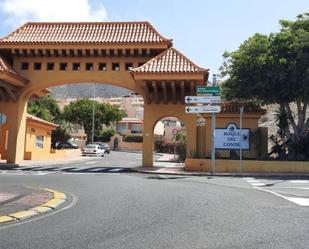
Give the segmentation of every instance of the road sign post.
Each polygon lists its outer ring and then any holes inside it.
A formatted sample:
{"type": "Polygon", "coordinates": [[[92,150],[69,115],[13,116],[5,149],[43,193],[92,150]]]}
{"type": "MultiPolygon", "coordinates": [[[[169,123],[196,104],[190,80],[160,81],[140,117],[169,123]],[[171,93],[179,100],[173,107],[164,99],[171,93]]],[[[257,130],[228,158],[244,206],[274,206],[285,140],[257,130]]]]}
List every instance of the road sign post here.
{"type": "Polygon", "coordinates": [[[211,174],[215,174],[216,170],[215,159],[215,137],[216,117],[216,113],[222,112],[221,111],[221,106],[219,105],[211,105],[214,104],[220,104],[221,100],[220,93],[220,87],[216,86],[206,87],[208,86],[197,86],[196,89],[196,94],[199,94],[203,96],[186,96],[185,99],[185,103],[188,104],[210,104],[208,105],[190,106],[186,106],[185,108],[185,112],[188,113],[211,113],[212,117],[212,123],[211,130],[212,130],[211,134],[212,138],[211,155],[211,174]]]}
{"type": "Polygon", "coordinates": [[[242,160],[242,150],[243,136],[242,132],[243,126],[243,118],[244,106],[241,106],[240,109],[240,136],[239,143],[240,147],[239,145],[240,152],[239,150],[240,156],[240,174],[242,174],[242,167],[243,169],[242,160]]]}
{"type": "Polygon", "coordinates": [[[211,174],[215,174],[216,169],[215,160],[215,133],[216,121],[216,117],[215,113],[212,113],[212,140],[211,157],[211,174]]]}

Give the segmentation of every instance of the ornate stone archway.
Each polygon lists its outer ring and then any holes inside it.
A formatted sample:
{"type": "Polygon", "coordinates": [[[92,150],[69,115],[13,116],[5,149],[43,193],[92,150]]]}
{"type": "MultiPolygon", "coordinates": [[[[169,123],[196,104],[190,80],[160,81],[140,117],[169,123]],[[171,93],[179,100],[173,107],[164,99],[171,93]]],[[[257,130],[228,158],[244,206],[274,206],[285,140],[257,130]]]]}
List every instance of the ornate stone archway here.
{"type": "Polygon", "coordinates": [[[149,22],[102,22],[100,23],[27,23],[0,40],[0,112],[4,112],[8,117],[10,132],[8,143],[8,162],[17,163],[23,159],[25,132],[25,120],[27,100],[33,94],[43,94],[45,88],[62,84],[82,82],[104,83],[129,89],[142,95],[145,100],[144,123],[143,134],[144,138],[143,147],[143,166],[153,166],[153,128],[157,120],[164,116],[178,116],[185,122],[188,130],[187,139],[187,153],[197,150],[196,122],[195,117],[184,113],[184,95],[194,95],[196,85],[204,85],[208,78],[208,70],[199,67],[174,48],[172,40],[164,38],[149,22]]]}

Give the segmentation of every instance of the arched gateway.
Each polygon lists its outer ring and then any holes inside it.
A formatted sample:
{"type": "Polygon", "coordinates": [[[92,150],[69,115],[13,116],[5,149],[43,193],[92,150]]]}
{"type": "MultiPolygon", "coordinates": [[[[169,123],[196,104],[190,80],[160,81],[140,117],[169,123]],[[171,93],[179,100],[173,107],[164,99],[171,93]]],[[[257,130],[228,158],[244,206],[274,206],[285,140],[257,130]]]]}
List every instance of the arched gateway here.
{"type": "Polygon", "coordinates": [[[196,117],[184,113],[184,95],[195,95],[195,86],[206,84],[208,77],[208,70],[197,66],[173,47],[172,40],[167,39],[158,33],[149,22],[101,22],[99,23],[27,23],[0,40],[0,112],[5,114],[10,128],[7,144],[8,151],[7,162],[17,163],[23,160],[24,153],[26,113],[27,99],[34,94],[40,95],[45,88],[58,85],[83,82],[102,83],[123,87],[138,93],[144,97],[145,101],[144,111],[143,146],[143,166],[153,166],[153,130],[157,121],[166,116],[177,116],[183,120],[187,128],[187,154],[191,153],[202,149],[197,147],[197,142],[196,117]]]}

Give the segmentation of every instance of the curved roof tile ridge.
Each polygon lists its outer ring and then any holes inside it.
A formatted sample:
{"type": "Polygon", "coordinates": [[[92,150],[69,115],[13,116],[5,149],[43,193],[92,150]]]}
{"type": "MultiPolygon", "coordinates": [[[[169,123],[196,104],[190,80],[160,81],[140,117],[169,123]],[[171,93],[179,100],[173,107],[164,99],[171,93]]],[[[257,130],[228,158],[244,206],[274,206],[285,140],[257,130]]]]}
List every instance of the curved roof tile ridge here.
{"type": "Polygon", "coordinates": [[[196,72],[200,73],[201,72],[206,72],[209,70],[198,66],[176,49],[172,47],[167,49],[158,55],[139,67],[135,68],[130,71],[133,73],[170,73],[189,72],[193,73],[196,72]]]}
{"type": "Polygon", "coordinates": [[[0,43],[8,44],[41,43],[78,43],[82,42],[99,43],[171,43],[172,40],[164,37],[147,21],[132,21],[130,22],[28,22],[0,40],[0,43]]]}

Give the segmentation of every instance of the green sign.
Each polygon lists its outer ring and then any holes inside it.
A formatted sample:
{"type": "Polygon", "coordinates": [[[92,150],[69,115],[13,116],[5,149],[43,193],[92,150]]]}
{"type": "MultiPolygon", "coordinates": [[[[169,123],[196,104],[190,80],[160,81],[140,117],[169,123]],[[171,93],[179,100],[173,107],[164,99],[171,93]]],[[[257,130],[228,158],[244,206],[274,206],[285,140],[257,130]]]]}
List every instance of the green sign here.
{"type": "Polygon", "coordinates": [[[216,86],[206,87],[208,86],[197,86],[196,89],[196,93],[199,94],[220,94],[220,87],[216,86]]]}

